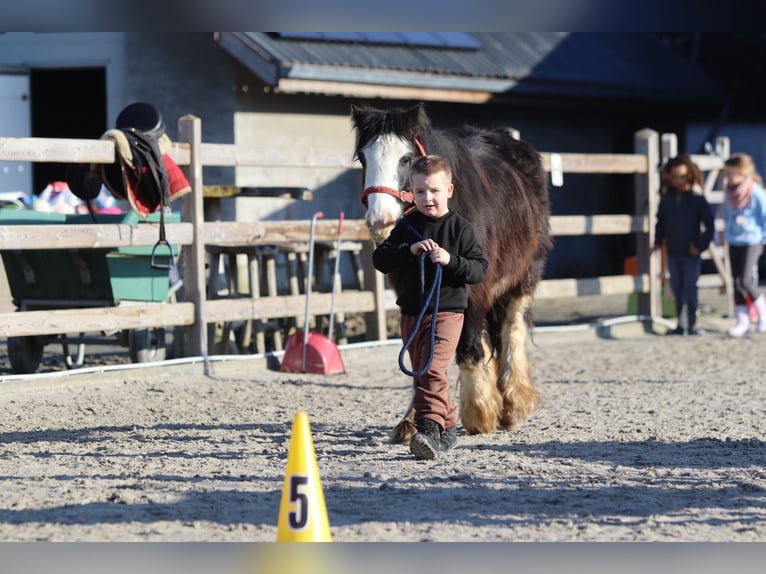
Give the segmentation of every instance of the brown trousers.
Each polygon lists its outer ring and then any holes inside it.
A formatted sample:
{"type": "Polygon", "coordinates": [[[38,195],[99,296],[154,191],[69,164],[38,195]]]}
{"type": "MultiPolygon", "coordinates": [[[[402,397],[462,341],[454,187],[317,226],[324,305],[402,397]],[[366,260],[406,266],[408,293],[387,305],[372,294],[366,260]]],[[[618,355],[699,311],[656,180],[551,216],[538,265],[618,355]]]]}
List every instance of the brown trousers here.
{"type": "MultiPolygon", "coordinates": [[[[453,359],[462,330],[464,314],[454,312],[441,312],[436,314],[436,334],[432,361],[430,367],[423,375],[413,378],[415,419],[428,418],[439,424],[443,429],[457,426],[457,407],[452,400],[447,372],[453,359]]],[[[408,350],[412,371],[419,371],[428,359],[430,348],[430,331],[433,314],[424,316],[418,332],[408,350]]],[[[416,324],[417,316],[402,315],[400,319],[401,336],[404,341],[408,340],[416,324]]]]}

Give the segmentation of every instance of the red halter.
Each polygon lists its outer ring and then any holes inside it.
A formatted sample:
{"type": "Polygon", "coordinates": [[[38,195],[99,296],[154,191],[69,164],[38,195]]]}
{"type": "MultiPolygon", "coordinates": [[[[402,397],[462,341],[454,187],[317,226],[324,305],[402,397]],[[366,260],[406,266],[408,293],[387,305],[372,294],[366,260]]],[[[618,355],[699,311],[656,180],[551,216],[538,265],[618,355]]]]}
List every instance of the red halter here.
{"type": "MultiPolygon", "coordinates": [[[[368,195],[375,193],[381,193],[390,195],[407,204],[414,204],[414,197],[412,192],[404,190],[396,190],[392,188],[384,186],[372,186],[364,189],[361,195],[361,203],[366,206],[368,195]]],[[[423,145],[417,137],[413,137],[413,141],[422,156],[427,155],[423,145]]]]}

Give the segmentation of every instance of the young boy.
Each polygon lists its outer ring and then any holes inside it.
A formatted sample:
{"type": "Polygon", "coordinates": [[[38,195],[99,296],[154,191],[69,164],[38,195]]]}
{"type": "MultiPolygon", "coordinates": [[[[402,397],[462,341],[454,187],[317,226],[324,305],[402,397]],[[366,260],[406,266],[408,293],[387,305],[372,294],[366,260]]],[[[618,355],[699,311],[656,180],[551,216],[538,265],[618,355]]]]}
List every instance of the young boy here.
{"type": "Polygon", "coordinates": [[[418,331],[409,348],[410,361],[414,371],[421,371],[431,352],[431,321],[437,321],[432,363],[424,374],[413,378],[416,433],[410,441],[410,451],[419,459],[433,459],[456,444],[457,408],[451,397],[447,373],[461,334],[468,297],[467,284],[480,283],[486,276],[488,265],[473,224],[449,209],[448,201],[453,195],[452,171],[449,163],[441,156],[429,155],[417,159],[411,167],[410,182],[416,209],[399,221],[387,239],[376,248],[373,254],[373,265],[381,272],[388,273],[397,294],[397,304],[401,310],[400,325],[402,339],[407,341],[416,327],[418,331]],[[433,283],[437,264],[442,267],[442,279],[439,292],[439,308],[433,311],[433,298],[420,326],[416,325],[421,309],[422,292],[428,293],[433,283]],[[425,252],[425,278],[420,278],[419,257],[425,252]]]}

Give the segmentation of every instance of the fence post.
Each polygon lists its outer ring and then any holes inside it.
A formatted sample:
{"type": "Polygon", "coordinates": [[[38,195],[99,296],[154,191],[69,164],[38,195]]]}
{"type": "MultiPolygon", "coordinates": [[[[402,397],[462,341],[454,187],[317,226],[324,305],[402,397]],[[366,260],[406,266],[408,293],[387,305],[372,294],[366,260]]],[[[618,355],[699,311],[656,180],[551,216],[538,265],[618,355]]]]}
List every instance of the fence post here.
{"type": "MultiPolygon", "coordinates": [[[[723,278],[724,286],[727,296],[727,312],[729,317],[733,317],[735,312],[733,295],[734,291],[730,260],[728,253],[729,248],[724,236],[723,243],[723,278]]],[[[731,153],[730,140],[728,136],[720,136],[715,139],[715,151],[724,161],[728,159],[731,153]]],[[[720,183],[722,189],[724,185],[723,170],[721,170],[717,179],[720,183]]]]}
{"type": "Polygon", "coordinates": [[[363,274],[365,289],[373,291],[375,306],[374,311],[365,314],[366,334],[367,340],[387,340],[387,327],[385,303],[385,279],[384,275],[376,270],[372,263],[372,254],[374,250],[374,243],[371,241],[365,241],[363,245],[362,256],[363,274]]]}
{"type": "Polygon", "coordinates": [[[716,154],[725,160],[729,158],[730,154],[730,140],[728,136],[720,136],[715,139],[715,148],[716,154]]]}
{"type": "Polygon", "coordinates": [[[665,133],[661,135],[661,165],[664,165],[668,160],[677,156],[678,154],[678,150],[677,135],[673,133],[665,133]]]}
{"type": "MultiPolygon", "coordinates": [[[[731,149],[730,138],[727,136],[720,136],[715,139],[715,152],[724,162],[731,156],[731,149]]],[[[724,185],[723,175],[724,177],[723,169],[721,169],[715,182],[713,182],[713,186],[720,182],[720,189],[723,189],[724,185]]]]}
{"type": "Polygon", "coordinates": [[[193,302],[195,306],[195,323],[186,328],[187,352],[195,356],[202,356],[205,361],[205,371],[207,371],[207,330],[205,320],[206,291],[205,268],[205,250],[203,229],[204,219],[202,167],[200,154],[201,144],[201,119],[192,115],[185,115],[178,120],[179,141],[190,144],[190,163],[185,173],[193,191],[182,199],[182,219],[193,224],[193,244],[183,247],[183,270],[184,292],[186,299],[193,302]]]}
{"type": "Polygon", "coordinates": [[[647,173],[635,173],[634,180],[635,189],[634,198],[635,203],[634,214],[645,216],[648,224],[648,229],[644,232],[636,234],[638,271],[639,276],[646,274],[649,282],[648,293],[638,293],[638,314],[662,317],[661,299],[660,252],[650,253],[653,245],[656,220],[656,214],[659,201],[660,176],[659,139],[657,131],[644,129],[634,133],[634,149],[636,154],[644,155],[647,159],[647,173]]]}

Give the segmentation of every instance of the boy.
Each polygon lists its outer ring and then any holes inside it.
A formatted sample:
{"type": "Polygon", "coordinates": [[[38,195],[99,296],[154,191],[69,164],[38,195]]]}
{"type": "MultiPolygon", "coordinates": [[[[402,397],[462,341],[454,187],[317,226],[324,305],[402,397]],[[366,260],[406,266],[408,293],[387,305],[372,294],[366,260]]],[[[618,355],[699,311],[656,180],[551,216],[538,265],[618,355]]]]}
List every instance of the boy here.
{"type": "Polygon", "coordinates": [[[417,459],[433,459],[456,444],[457,408],[451,397],[447,372],[459,341],[468,300],[468,284],[479,283],[486,277],[488,264],[472,224],[449,208],[448,203],[454,192],[451,167],[442,156],[428,155],[417,159],[411,167],[410,182],[416,209],[399,221],[387,239],[376,248],[373,254],[373,265],[381,272],[388,273],[397,294],[397,304],[401,310],[400,327],[403,340],[407,341],[415,328],[417,332],[409,349],[410,360],[414,371],[421,370],[431,351],[431,321],[437,321],[432,363],[423,375],[413,378],[414,390],[413,405],[417,432],[410,441],[410,450],[417,459]],[[434,280],[436,264],[442,267],[442,279],[439,291],[439,308],[434,310],[432,301],[420,325],[415,324],[421,311],[421,295],[428,292],[434,280]],[[421,278],[419,259],[425,253],[425,278],[421,278]]]}

